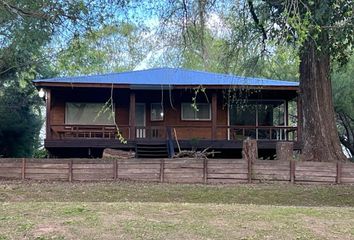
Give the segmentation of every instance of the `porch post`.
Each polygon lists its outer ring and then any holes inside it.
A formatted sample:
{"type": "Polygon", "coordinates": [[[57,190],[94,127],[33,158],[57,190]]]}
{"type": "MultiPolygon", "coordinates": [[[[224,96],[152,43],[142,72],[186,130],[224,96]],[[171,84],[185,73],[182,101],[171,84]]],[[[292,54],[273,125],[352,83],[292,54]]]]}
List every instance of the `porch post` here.
{"type": "Polygon", "coordinates": [[[130,139],[135,139],[135,134],[136,136],[135,129],[135,109],[136,103],[135,98],[135,94],[134,92],[130,92],[130,103],[129,114],[129,118],[130,134],[130,139]]]}
{"type": "MultiPolygon", "coordinates": [[[[289,125],[289,102],[286,98],[285,103],[285,126],[288,127],[289,125]]],[[[288,131],[288,129],[284,129],[284,134],[285,140],[289,140],[288,131]]]]}
{"type": "Polygon", "coordinates": [[[46,89],[46,93],[45,97],[46,103],[46,139],[51,139],[51,107],[51,91],[50,89],[46,89]]]}
{"type": "Polygon", "coordinates": [[[298,91],[297,102],[297,142],[302,142],[302,104],[300,96],[300,94],[298,91]]]}
{"type": "Polygon", "coordinates": [[[217,126],[216,128],[217,122],[217,93],[213,93],[212,96],[212,136],[211,136],[213,140],[216,139],[217,131],[217,126]]]}
{"type": "Polygon", "coordinates": [[[289,126],[289,101],[287,100],[285,100],[285,126],[289,126]]]}

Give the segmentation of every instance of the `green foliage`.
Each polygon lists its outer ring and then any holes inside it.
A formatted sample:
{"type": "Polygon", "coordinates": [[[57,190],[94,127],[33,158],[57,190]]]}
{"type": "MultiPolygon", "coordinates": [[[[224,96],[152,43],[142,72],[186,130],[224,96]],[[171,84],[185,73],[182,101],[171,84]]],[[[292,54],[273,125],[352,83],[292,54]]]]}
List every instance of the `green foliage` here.
{"type": "Polygon", "coordinates": [[[200,39],[200,32],[197,28],[193,27],[188,27],[189,44],[184,48],[181,49],[182,54],[181,58],[182,62],[181,64],[184,68],[200,70],[207,70],[213,72],[221,72],[222,68],[221,60],[223,56],[223,48],[225,45],[225,41],[222,39],[212,35],[210,31],[206,29],[203,35],[203,46],[201,46],[200,39]],[[204,56],[207,55],[207,57],[204,56]]]}
{"type": "Polygon", "coordinates": [[[44,148],[35,148],[33,153],[33,157],[36,158],[47,158],[48,156],[48,151],[44,148]]]}
{"type": "Polygon", "coordinates": [[[350,117],[354,119],[354,62],[354,56],[352,56],[349,62],[346,66],[341,67],[337,67],[332,75],[333,89],[333,93],[335,108],[337,112],[343,112],[347,113],[350,117]]]}
{"type": "MultiPolygon", "coordinates": [[[[43,103],[37,95],[36,90],[30,81],[36,78],[54,76],[49,66],[49,62],[53,60],[60,47],[60,43],[65,43],[75,36],[81,36],[97,25],[109,20],[108,16],[125,4],[123,3],[112,7],[109,3],[114,4],[119,1],[98,0],[93,3],[85,0],[71,1],[41,0],[42,1],[24,0],[18,1],[14,0],[0,1],[0,117],[0,156],[13,157],[31,157],[35,149],[39,147],[39,131],[42,123],[41,108],[43,103]]],[[[36,155],[43,155],[36,152],[36,155]]]]}
{"type": "Polygon", "coordinates": [[[316,45],[317,53],[326,54],[330,55],[333,61],[337,61],[341,64],[345,64],[349,59],[353,49],[354,37],[354,14],[353,10],[354,4],[352,0],[324,0],[302,1],[295,0],[290,3],[286,1],[273,1],[265,0],[254,5],[256,13],[260,18],[264,29],[267,29],[268,38],[275,40],[281,44],[288,43],[292,43],[300,50],[306,51],[306,42],[311,41],[316,45]]]}
{"type": "Polygon", "coordinates": [[[283,46],[277,46],[273,45],[273,50],[269,53],[262,57],[260,57],[253,67],[251,66],[245,67],[245,69],[253,69],[253,71],[249,71],[247,75],[252,76],[256,76],[268,78],[272,79],[276,79],[292,81],[299,81],[299,57],[298,57],[295,49],[291,47],[283,46]]]}
{"type": "Polygon", "coordinates": [[[145,56],[150,49],[143,36],[143,29],[139,28],[131,23],[120,23],[118,24],[106,25],[96,30],[91,31],[81,36],[76,36],[71,40],[66,48],[59,53],[53,67],[60,75],[83,75],[104,73],[111,72],[118,72],[132,70],[145,56]]]}
{"type": "Polygon", "coordinates": [[[216,29],[205,28],[201,28],[199,22],[187,25],[184,38],[180,37],[180,42],[183,38],[185,42],[179,46],[181,53],[181,65],[186,68],[211,71],[212,72],[229,73],[242,76],[262,77],[285,80],[296,81],[299,79],[299,60],[296,47],[289,45],[277,45],[277,41],[269,41],[267,48],[260,43],[261,35],[257,31],[253,29],[253,21],[248,14],[248,9],[242,8],[235,3],[230,6],[231,10],[223,9],[218,12],[221,24],[219,27],[227,30],[220,34],[216,34],[216,29]],[[203,36],[203,41],[199,40],[203,36]]]}
{"type": "MultiPolygon", "coordinates": [[[[87,12],[87,8],[84,4],[83,0],[73,2],[63,1],[60,2],[52,0],[35,1],[29,0],[17,1],[13,0],[0,3],[0,33],[1,37],[0,52],[0,73],[2,78],[6,74],[12,74],[20,70],[28,68],[28,66],[39,64],[43,59],[42,47],[51,41],[53,34],[56,34],[58,30],[64,30],[63,28],[81,20],[90,21],[87,12]]],[[[80,31],[75,29],[66,29],[67,33],[71,33],[70,30],[75,31],[80,31]]]]}
{"type": "Polygon", "coordinates": [[[339,135],[341,142],[350,152],[354,158],[354,90],[354,56],[352,56],[348,64],[344,67],[337,67],[332,75],[332,80],[334,104],[337,115],[337,124],[339,135]]]}
{"type": "Polygon", "coordinates": [[[42,120],[40,116],[40,110],[35,108],[34,106],[39,106],[39,97],[34,95],[33,87],[29,85],[23,88],[16,84],[7,87],[1,91],[0,102],[0,155],[4,157],[30,157],[34,151],[39,145],[39,131],[42,125],[42,120]]]}

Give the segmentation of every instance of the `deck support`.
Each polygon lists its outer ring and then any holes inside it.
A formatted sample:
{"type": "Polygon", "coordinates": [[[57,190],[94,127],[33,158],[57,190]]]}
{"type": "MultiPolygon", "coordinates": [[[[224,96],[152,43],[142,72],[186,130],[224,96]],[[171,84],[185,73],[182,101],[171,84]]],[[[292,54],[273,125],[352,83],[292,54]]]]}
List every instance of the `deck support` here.
{"type": "Polygon", "coordinates": [[[135,129],[136,125],[135,121],[136,117],[135,115],[136,109],[135,110],[136,104],[135,94],[136,93],[132,92],[130,94],[130,99],[129,116],[129,127],[130,125],[129,139],[135,140],[136,133],[135,129]]]}
{"type": "Polygon", "coordinates": [[[212,94],[212,117],[211,115],[212,121],[212,130],[211,139],[216,139],[217,129],[217,94],[216,92],[212,94]]]}

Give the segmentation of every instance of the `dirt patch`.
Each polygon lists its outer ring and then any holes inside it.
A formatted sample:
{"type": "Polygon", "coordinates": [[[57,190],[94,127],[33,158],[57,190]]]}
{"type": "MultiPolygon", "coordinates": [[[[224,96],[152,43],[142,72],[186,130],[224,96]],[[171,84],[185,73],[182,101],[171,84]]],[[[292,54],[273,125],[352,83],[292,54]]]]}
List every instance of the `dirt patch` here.
{"type": "MultiPolygon", "coordinates": [[[[348,240],[352,240],[354,236],[350,233],[353,229],[353,225],[347,223],[349,222],[344,220],[342,221],[340,220],[322,219],[310,217],[303,217],[305,227],[315,234],[316,236],[320,236],[323,239],[335,239],[348,240]]],[[[351,222],[354,224],[354,221],[351,222]]]]}
{"type": "Polygon", "coordinates": [[[44,224],[40,224],[36,226],[35,227],[30,233],[29,235],[31,240],[33,238],[45,237],[49,237],[53,238],[58,237],[64,237],[65,235],[65,239],[73,239],[73,237],[65,227],[57,223],[48,223],[44,224]]]}

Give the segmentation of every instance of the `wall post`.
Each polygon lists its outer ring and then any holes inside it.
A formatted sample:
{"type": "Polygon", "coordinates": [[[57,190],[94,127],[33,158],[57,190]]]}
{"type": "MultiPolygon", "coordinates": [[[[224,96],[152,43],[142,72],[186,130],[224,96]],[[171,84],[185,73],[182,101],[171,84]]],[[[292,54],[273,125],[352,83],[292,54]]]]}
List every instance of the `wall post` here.
{"type": "Polygon", "coordinates": [[[248,165],[248,183],[251,183],[252,181],[252,165],[256,160],[258,157],[258,151],[257,140],[254,140],[248,139],[243,141],[243,148],[242,153],[243,159],[245,159],[248,165]]]}
{"type": "Polygon", "coordinates": [[[25,175],[26,163],[26,159],[24,158],[22,158],[22,162],[21,175],[21,179],[24,180],[25,179],[25,175]]]}
{"type": "Polygon", "coordinates": [[[50,89],[46,89],[46,93],[45,97],[46,103],[46,139],[51,139],[51,91],[50,89]]]}
{"type": "Polygon", "coordinates": [[[69,182],[72,182],[73,180],[73,160],[70,160],[68,163],[69,176],[68,177],[69,182]]]}
{"type": "Polygon", "coordinates": [[[166,160],[162,158],[160,164],[160,182],[163,183],[164,181],[164,160],[166,160]]]}
{"type": "Polygon", "coordinates": [[[212,119],[212,140],[216,139],[217,131],[217,93],[213,93],[212,96],[212,117],[211,115],[212,119]]]}
{"type": "Polygon", "coordinates": [[[336,183],[339,184],[341,183],[342,171],[342,162],[337,162],[336,167],[336,183]]]}
{"type": "Polygon", "coordinates": [[[205,185],[207,182],[207,170],[208,166],[207,163],[208,159],[206,158],[204,158],[203,161],[203,181],[205,185]]]}
{"type": "Polygon", "coordinates": [[[300,95],[300,92],[298,92],[297,101],[297,142],[303,143],[302,142],[302,123],[303,119],[302,112],[302,103],[300,95]]]}
{"type": "Polygon", "coordinates": [[[135,121],[136,117],[135,115],[136,101],[135,94],[136,93],[132,92],[130,94],[130,99],[129,116],[130,134],[130,139],[134,140],[136,136],[136,132],[135,129],[136,125],[135,121]]]}
{"type": "Polygon", "coordinates": [[[118,177],[118,164],[117,159],[114,159],[113,162],[113,180],[116,181],[118,177]]]}
{"type": "Polygon", "coordinates": [[[290,159],[290,181],[291,183],[295,183],[295,175],[296,161],[292,159],[291,161],[290,159]]]}

